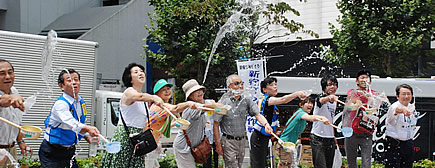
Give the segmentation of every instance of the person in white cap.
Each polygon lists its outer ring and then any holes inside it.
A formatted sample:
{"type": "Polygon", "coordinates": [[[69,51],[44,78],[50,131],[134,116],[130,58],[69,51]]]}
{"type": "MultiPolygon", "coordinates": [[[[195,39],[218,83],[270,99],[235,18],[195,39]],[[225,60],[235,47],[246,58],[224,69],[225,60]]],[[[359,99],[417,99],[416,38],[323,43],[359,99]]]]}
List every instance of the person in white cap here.
{"type": "MultiPolygon", "coordinates": [[[[174,140],[173,146],[174,150],[175,157],[177,164],[177,168],[190,168],[195,167],[195,160],[191,153],[191,148],[195,147],[201,143],[204,137],[204,130],[206,123],[206,117],[204,112],[200,109],[196,109],[186,108],[182,113],[182,118],[190,122],[191,123],[189,127],[185,132],[187,135],[191,143],[191,146],[189,146],[186,139],[183,131],[179,132],[174,140]]],[[[186,100],[192,101],[203,105],[203,107],[214,108],[220,106],[224,106],[221,104],[213,103],[203,104],[205,103],[204,95],[205,87],[198,84],[198,83],[195,79],[191,79],[184,84],[182,88],[185,93],[186,100]]]]}

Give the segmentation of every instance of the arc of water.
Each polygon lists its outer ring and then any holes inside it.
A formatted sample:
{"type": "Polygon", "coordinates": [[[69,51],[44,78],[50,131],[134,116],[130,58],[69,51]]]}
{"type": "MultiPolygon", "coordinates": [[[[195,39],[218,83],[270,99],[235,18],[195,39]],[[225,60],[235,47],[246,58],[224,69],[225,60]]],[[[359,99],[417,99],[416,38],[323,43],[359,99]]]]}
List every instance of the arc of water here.
{"type": "Polygon", "coordinates": [[[52,89],[48,79],[49,77],[50,71],[52,68],[53,59],[53,55],[56,49],[57,41],[57,34],[54,30],[50,30],[48,33],[46,42],[44,44],[43,49],[41,55],[41,59],[42,75],[41,77],[44,82],[46,86],[46,88],[40,90],[35,93],[27,98],[24,104],[26,111],[30,109],[36,102],[37,96],[38,95],[46,90],[51,91],[52,89]]]}
{"type": "MultiPolygon", "coordinates": [[[[203,85],[205,83],[208,72],[210,65],[210,63],[217,48],[221,41],[225,36],[227,33],[232,32],[237,28],[240,27],[243,29],[247,29],[246,26],[241,23],[241,20],[248,20],[250,15],[246,14],[242,12],[248,9],[252,11],[255,11],[257,7],[260,10],[266,10],[266,2],[263,0],[252,1],[248,0],[236,0],[236,4],[240,4],[241,8],[237,11],[235,10],[231,13],[233,13],[228,19],[225,24],[221,27],[216,36],[215,40],[214,40],[211,52],[209,56],[203,80],[203,85]]],[[[248,31],[250,30],[245,30],[248,31]]]]}

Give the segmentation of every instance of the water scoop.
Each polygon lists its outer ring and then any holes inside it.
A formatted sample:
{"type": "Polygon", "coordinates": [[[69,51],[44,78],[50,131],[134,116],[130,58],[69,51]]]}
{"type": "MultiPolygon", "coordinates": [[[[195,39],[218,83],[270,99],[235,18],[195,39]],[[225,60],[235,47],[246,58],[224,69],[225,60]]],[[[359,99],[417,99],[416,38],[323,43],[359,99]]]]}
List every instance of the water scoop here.
{"type": "Polygon", "coordinates": [[[341,128],[341,131],[344,137],[351,137],[353,134],[353,129],[350,127],[345,127],[341,128]]]}
{"type": "MultiPolygon", "coordinates": [[[[346,103],[342,101],[337,99],[336,101],[344,105],[346,105],[346,103]]],[[[361,106],[361,109],[362,107],[365,111],[369,110],[364,106],[361,106]]]]}
{"type": "Polygon", "coordinates": [[[274,133],[272,132],[271,134],[277,138],[278,142],[282,147],[283,145],[284,150],[288,152],[290,152],[294,150],[295,150],[296,145],[294,143],[290,142],[285,142],[281,139],[274,133]]]}
{"type": "Polygon", "coordinates": [[[229,105],[223,105],[225,106],[218,107],[215,109],[205,107],[201,107],[199,108],[205,110],[209,111],[213,111],[217,114],[222,115],[226,115],[228,110],[232,109],[231,108],[231,106],[229,105]]]}
{"type": "Polygon", "coordinates": [[[189,128],[190,124],[190,122],[186,120],[179,118],[176,116],[165,107],[163,106],[161,106],[164,110],[168,112],[172,117],[176,119],[175,122],[176,122],[176,126],[183,130],[187,130],[189,128]]]}
{"type": "Polygon", "coordinates": [[[121,146],[120,142],[116,141],[110,142],[103,136],[100,134],[98,134],[100,138],[104,140],[106,144],[106,151],[109,153],[117,153],[121,150],[121,146]]]}
{"type": "Polygon", "coordinates": [[[24,138],[31,139],[35,139],[39,138],[40,134],[41,134],[42,130],[41,128],[34,126],[20,126],[12,122],[1,117],[0,116],[0,120],[15,127],[20,129],[22,134],[24,138]]]}

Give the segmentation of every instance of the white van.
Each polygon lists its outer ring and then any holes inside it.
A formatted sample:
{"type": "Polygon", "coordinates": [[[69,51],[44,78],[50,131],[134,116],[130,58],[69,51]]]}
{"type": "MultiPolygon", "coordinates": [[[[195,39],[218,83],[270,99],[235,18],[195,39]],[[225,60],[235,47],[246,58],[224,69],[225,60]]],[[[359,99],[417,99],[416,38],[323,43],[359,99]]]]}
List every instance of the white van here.
{"type": "Polygon", "coordinates": [[[100,90],[96,90],[95,103],[95,118],[94,123],[102,135],[106,137],[107,139],[111,139],[118,123],[118,118],[120,111],[120,101],[122,94],[121,92],[108,91],[100,90]]]}

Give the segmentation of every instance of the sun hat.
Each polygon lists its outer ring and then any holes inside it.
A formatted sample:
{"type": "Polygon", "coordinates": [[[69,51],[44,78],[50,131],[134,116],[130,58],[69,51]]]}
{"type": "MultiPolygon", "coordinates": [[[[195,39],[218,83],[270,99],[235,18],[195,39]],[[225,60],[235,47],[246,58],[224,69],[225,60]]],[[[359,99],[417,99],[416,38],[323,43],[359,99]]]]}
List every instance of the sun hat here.
{"type": "Polygon", "coordinates": [[[192,79],[188,81],[182,86],[183,92],[185,92],[185,100],[187,100],[187,99],[191,93],[192,93],[197,90],[201,89],[205,89],[205,87],[198,84],[198,82],[194,79],[192,79]]]}
{"type": "Polygon", "coordinates": [[[170,88],[171,86],[172,88],[173,84],[169,83],[164,79],[161,79],[154,85],[153,92],[155,94],[162,88],[167,85],[169,85],[170,88]]]}

